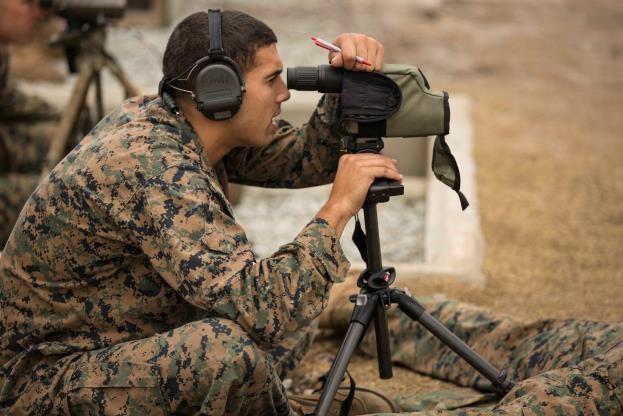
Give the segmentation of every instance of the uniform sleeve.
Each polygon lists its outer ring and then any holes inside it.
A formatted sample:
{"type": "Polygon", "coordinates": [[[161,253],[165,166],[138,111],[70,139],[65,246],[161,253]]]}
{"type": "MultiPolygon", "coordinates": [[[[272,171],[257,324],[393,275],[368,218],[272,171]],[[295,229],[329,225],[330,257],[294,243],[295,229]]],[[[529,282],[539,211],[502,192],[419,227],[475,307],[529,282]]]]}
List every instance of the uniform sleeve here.
{"type": "Polygon", "coordinates": [[[279,128],[272,143],[268,146],[261,148],[234,149],[225,159],[228,176],[231,182],[264,187],[295,188],[320,185],[332,182],[334,178],[340,153],[340,140],[346,133],[339,123],[338,116],[339,94],[326,94],[322,98],[309,121],[300,128],[296,128],[284,120],[279,120],[279,128]]]}
{"type": "Polygon", "coordinates": [[[129,226],[139,238],[141,247],[160,276],[188,302],[212,314],[234,320],[259,340],[272,345],[281,338],[285,331],[308,325],[325,308],[332,282],[343,280],[350,265],[344,255],[334,229],[322,219],[315,219],[305,226],[292,242],[284,245],[268,259],[256,260],[243,230],[227,212],[212,190],[208,177],[200,172],[182,168],[170,168],[161,175],[150,180],[137,197],[133,207],[129,226]]]}

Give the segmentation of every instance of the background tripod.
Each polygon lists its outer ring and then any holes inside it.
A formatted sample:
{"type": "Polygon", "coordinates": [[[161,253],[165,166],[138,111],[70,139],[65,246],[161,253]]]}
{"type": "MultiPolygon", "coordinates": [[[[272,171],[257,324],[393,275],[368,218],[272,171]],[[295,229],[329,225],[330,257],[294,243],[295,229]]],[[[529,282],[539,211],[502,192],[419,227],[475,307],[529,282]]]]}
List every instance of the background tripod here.
{"type": "MultiPolygon", "coordinates": [[[[314,415],[323,416],[328,413],[331,403],[342,380],[348,364],[356,348],[362,339],[369,324],[373,319],[376,339],[379,374],[382,379],[392,378],[392,369],[389,333],[385,311],[393,304],[397,304],[400,309],[413,320],[417,321],[489,380],[498,391],[504,394],[512,389],[514,383],[506,378],[506,373],[499,371],[427,312],[424,307],[407,292],[390,287],[395,279],[395,268],[382,266],[376,204],[389,201],[391,196],[401,195],[405,192],[402,185],[394,181],[379,179],[370,187],[363,207],[366,233],[366,253],[364,257],[367,267],[358,278],[358,285],[361,289],[359,294],[351,297],[355,304],[348,329],[326,379],[323,391],[315,409],[314,415]]],[[[381,138],[358,138],[346,137],[344,146],[348,153],[373,152],[378,153],[384,146],[381,138]]]]}
{"type": "Polygon", "coordinates": [[[126,98],[138,95],[138,89],[133,86],[112,55],[105,50],[106,28],[106,22],[90,23],[68,21],[67,29],[52,43],[64,47],[70,73],[79,73],[69,100],[64,110],[47,154],[46,160],[42,170],[42,177],[46,176],[53,167],[64,157],[68,150],[90,130],[96,122],[102,119],[104,114],[101,75],[101,70],[106,67],[123,87],[126,98]],[[87,102],[87,95],[93,83],[95,86],[95,115],[94,120],[87,102]]]}

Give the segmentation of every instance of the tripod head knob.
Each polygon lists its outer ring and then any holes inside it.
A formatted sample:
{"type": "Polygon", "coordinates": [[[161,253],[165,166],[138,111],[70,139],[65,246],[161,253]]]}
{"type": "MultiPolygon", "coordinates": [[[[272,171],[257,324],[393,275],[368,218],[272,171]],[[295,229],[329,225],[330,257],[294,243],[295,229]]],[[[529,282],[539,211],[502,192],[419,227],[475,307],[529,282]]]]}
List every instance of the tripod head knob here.
{"type": "Polygon", "coordinates": [[[358,278],[357,285],[361,288],[366,288],[369,292],[373,292],[385,289],[391,285],[394,281],[396,276],[396,272],[394,267],[387,267],[380,270],[372,272],[366,269],[362,272],[358,278]]]}

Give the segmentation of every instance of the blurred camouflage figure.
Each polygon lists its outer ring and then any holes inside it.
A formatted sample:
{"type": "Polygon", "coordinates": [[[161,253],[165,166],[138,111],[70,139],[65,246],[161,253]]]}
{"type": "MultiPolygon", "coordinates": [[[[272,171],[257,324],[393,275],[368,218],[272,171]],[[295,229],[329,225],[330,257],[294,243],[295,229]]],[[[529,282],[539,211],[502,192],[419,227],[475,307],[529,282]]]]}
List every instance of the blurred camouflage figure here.
{"type": "Polygon", "coordinates": [[[45,159],[54,128],[54,120],[58,120],[58,112],[40,98],[27,95],[18,90],[9,78],[9,43],[23,44],[32,41],[36,32],[37,25],[44,15],[37,1],[11,0],[0,0],[0,249],[1,251],[23,205],[38,183],[42,165],[45,159]]]}
{"type": "MultiPolygon", "coordinates": [[[[414,371],[478,390],[460,392],[456,390],[428,393],[407,397],[395,398],[406,415],[531,415],[621,415],[623,411],[623,324],[572,319],[563,320],[545,319],[527,322],[500,314],[494,314],[483,308],[438,297],[422,298],[423,307],[496,367],[507,371],[511,379],[518,381],[513,390],[500,400],[487,380],[422,326],[394,307],[387,316],[391,337],[392,360],[414,371]]],[[[329,304],[320,321],[321,327],[346,328],[353,308],[344,294],[353,292],[353,287],[345,284],[335,287],[329,304]]],[[[362,344],[362,350],[373,357],[377,353],[373,331],[369,331],[362,344]]]]}
{"type": "MultiPolygon", "coordinates": [[[[337,96],[324,96],[307,124],[298,129],[276,118],[289,94],[281,75],[282,67],[274,33],[265,24],[243,13],[230,11],[221,14],[224,51],[241,66],[246,88],[240,112],[227,121],[211,121],[198,112],[188,94],[181,92],[174,97],[181,114],[168,111],[158,96],[136,97],[125,102],[105,118],[56,166],[27,201],[0,259],[0,414],[133,414],[288,415],[292,413],[280,378],[299,361],[310,343],[315,319],[325,306],[332,283],[343,280],[349,266],[338,241],[347,221],[360,208],[374,177],[401,178],[392,159],[381,155],[349,155],[339,158],[339,139],[344,133],[336,121],[337,96]],[[329,200],[292,241],[268,258],[257,260],[241,226],[236,221],[226,193],[228,181],[268,187],[302,187],[334,182],[329,200]]],[[[208,14],[201,12],[184,19],[171,34],[163,60],[164,76],[175,77],[208,53],[208,14]]],[[[359,70],[355,54],[382,65],[382,45],[365,35],[349,34],[336,38],[344,53],[330,55],[333,65],[359,70]]]]}

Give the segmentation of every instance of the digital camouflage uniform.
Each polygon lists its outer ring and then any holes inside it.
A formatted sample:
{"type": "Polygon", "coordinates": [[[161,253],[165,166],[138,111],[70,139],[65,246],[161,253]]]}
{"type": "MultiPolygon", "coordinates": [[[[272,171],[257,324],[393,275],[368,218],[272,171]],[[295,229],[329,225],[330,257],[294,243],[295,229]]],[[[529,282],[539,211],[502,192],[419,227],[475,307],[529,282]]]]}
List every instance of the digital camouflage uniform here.
{"type": "Polygon", "coordinates": [[[0,43],[0,251],[4,245],[12,229],[21,208],[38,183],[42,166],[49,148],[49,144],[53,137],[55,122],[59,117],[57,111],[44,101],[37,97],[27,95],[18,90],[9,80],[9,52],[7,46],[0,43]]]}
{"type": "Polygon", "coordinates": [[[333,228],[322,219],[312,219],[293,240],[266,259],[256,259],[241,226],[236,223],[225,192],[227,180],[260,186],[293,187],[316,185],[332,181],[337,167],[340,131],[334,118],[337,96],[326,96],[308,123],[298,130],[281,120],[274,143],[262,149],[234,149],[216,167],[210,164],[193,128],[181,117],[168,114],[157,97],[136,97],[123,103],[96,126],[44,180],[27,202],[0,258],[0,399],[5,413],[16,414],[169,414],[288,415],[289,409],[279,377],[300,359],[310,341],[313,322],[323,308],[333,281],[342,281],[349,266],[333,228]]]}
{"type": "MultiPolygon", "coordinates": [[[[528,322],[499,314],[493,314],[485,309],[454,301],[431,298],[422,303],[428,312],[499,369],[506,369],[511,379],[519,381],[514,388],[498,402],[489,381],[420,325],[395,308],[387,315],[391,338],[392,360],[417,372],[478,390],[483,393],[432,392],[414,397],[405,397],[399,401],[403,410],[415,410],[401,414],[416,415],[516,416],[619,415],[623,414],[623,324],[570,319],[566,320],[545,319],[528,322]]],[[[363,351],[371,355],[377,354],[372,330],[362,344],[363,351]]]]}

